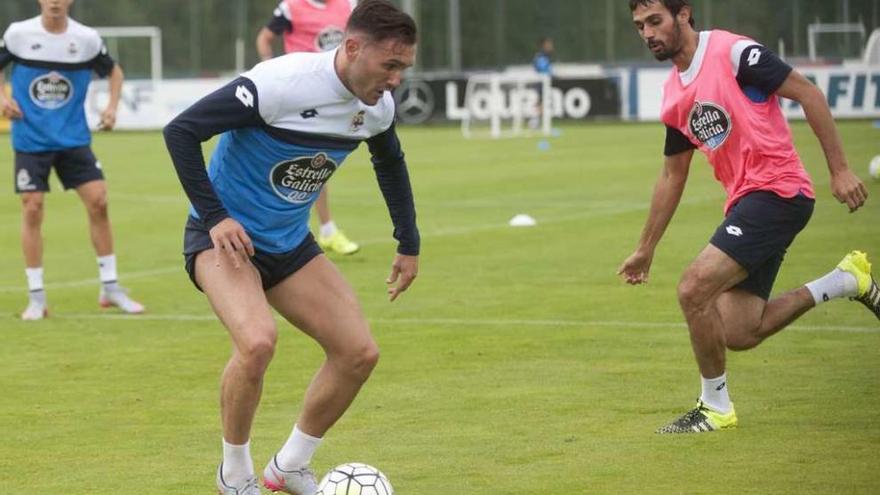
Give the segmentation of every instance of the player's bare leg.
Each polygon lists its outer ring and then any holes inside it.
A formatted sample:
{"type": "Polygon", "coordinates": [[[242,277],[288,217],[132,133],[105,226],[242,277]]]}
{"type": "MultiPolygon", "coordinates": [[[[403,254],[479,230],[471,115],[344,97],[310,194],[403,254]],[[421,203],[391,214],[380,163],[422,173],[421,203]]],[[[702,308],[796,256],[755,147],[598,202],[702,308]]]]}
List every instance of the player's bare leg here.
{"type": "Polygon", "coordinates": [[[678,433],[708,431],[735,427],[737,422],[736,415],[728,394],[725,369],[726,361],[726,340],[724,322],[717,308],[717,302],[724,293],[747,277],[747,272],[739,264],[718,248],[709,244],[697,257],[686,270],[679,284],[678,291],[679,301],[688,325],[693,350],[701,373],[702,393],[696,407],[680,418],[659,429],[657,433],[678,433]]]}
{"type": "Polygon", "coordinates": [[[806,287],[800,287],[767,301],[756,295],[744,290],[734,288],[722,294],[717,300],[717,309],[723,322],[727,348],[736,351],[748,350],[755,347],[790,324],[815,306],[813,299],[806,287]]]}
{"type": "Polygon", "coordinates": [[[685,271],[678,287],[678,296],[681,307],[688,324],[693,350],[703,377],[714,377],[723,374],[725,369],[725,336],[722,319],[718,311],[716,302],[723,293],[746,278],[748,273],[731,258],[710,243],[698,256],[685,271]]]}
{"type": "Polygon", "coordinates": [[[332,221],[332,218],[329,206],[328,191],[328,187],[325,185],[320,192],[318,198],[315,202],[314,208],[318,215],[319,221],[322,226],[332,221]]]}
{"type": "Polygon", "coordinates": [[[42,265],[43,243],[41,232],[41,228],[44,216],[44,192],[27,192],[21,194],[22,209],[21,242],[25,262],[29,291],[29,304],[20,317],[24,320],[39,320],[48,315],[48,308],[46,296],[43,285],[43,270],[42,265]]]}
{"type": "Polygon", "coordinates": [[[348,408],[377,363],[379,352],[353,291],[336,268],[324,255],[314,258],[300,270],[266,293],[271,305],[289,321],[316,340],[325,351],[326,359],[314,377],[305,394],[302,412],[288,441],[271,461],[264,472],[264,482],[267,488],[295,493],[308,493],[314,480],[308,468],[309,461],[321,438],[348,408]]]}
{"type": "Polygon", "coordinates": [[[249,451],[250,430],[261,395],[264,374],[273,356],[277,339],[277,328],[263,291],[259,274],[252,264],[246,263],[236,270],[227,256],[217,256],[214,249],[198,253],[196,260],[196,280],[205,293],[214,311],[228,331],[233,343],[233,353],[224,370],[221,382],[221,413],[224,441],[224,460],[218,473],[218,486],[222,491],[221,481],[228,486],[237,487],[243,486],[255,479],[252,460],[249,451]]]}
{"type": "Polygon", "coordinates": [[[91,240],[97,256],[105,256],[113,253],[113,242],[108,210],[106,181],[100,180],[94,180],[78,186],[76,190],[86,209],[88,216],[91,240]]]}
{"type": "Polygon", "coordinates": [[[114,256],[112,229],[109,217],[106,182],[102,180],[93,180],[78,186],[76,190],[87,212],[90,230],[90,236],[96,254],[98,258],[99,274],[102,285],[99,295],[99,304],[103,307],[115,306],[130,314],[138,314],[144,312],[144,306],[129,297],[126,290],[118,284],[115,254],[114,256]]]}
{"type": "Polygon", "coordinates": [[[328,186],[324,184],[314,205],[319,219],[319,234],[317,240],[320,247],[326,251],[338,254],[348,255],[356,253],[360,247],[357,243],[351,241],[347,237],[336,225],[332,218],[329,205],[329,199],[328,186]]]}

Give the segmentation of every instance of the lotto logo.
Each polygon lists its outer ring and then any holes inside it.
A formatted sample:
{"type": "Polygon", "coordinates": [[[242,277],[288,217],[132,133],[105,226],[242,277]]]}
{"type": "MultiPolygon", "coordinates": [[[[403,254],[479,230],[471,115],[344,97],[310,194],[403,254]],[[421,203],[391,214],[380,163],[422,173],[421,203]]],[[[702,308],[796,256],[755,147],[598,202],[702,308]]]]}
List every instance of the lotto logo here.
{"type": "Polygon", "coordinates": [[[254,96],[244,85],[240,85],[236,87],[235,95],[238,100],[246,107],[250,108],[254,107],[254,96]]]}
{"type": "Polygon", "coordinates": [[[726,232],[731,235],[738,237],[742,236],[744,234],[743,233],[742,229],[738,227],[733,225],[730,225],[726,227],[726,232]]]}

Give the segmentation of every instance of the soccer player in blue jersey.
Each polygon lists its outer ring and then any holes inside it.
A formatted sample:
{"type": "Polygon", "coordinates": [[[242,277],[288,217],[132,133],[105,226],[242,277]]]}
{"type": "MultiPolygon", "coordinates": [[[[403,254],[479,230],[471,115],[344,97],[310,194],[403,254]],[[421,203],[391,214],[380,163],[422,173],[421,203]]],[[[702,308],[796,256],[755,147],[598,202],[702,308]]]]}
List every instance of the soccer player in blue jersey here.
{"type": "MultiPolygon", "coordinates": [[[[273,17],[259,32],[256,41],[256,47],[263,62],[274,57],[272,43],[277,36],[283,37],[285,52],[315,52],[333,50],[337,48],[343,37],[344,27],[352,10],[357,5],[357,0],[281,0],[273,13],[273,17]]],[[[345,255],[354,254],[360,249],[359,245],[348,238],[342,230],[338,228],[331,214],[328,187],[324,186],[313,206],[319,221],[318,245],[325,251],[345,255]]]]}
{"type": "MultiPolygon", "coordinates": [[[[110,101],[101,116],[101,128],[111,130],[114,126],[124,73],[110,56],[97,32],[71,19],[68,14],[72,0],[39,0],[42,15],[9,25],[0,44],[0,70],[14,62],[11,78],[12,98],[0,90],[0,107],[4,116],[12,120],[12,143],[15,153],[15,190],[22,199],[22,241],[30,299],[22,317],[25,321],[43,319],[49,312],[43,284],[42,256],[43,252],[42,233],[44,194],[49,191],[49,174],[53,167],[65,189],[75,189],[87,209],[92,243],[97,254],[100,282],[99,302],[102,307],[116,306],[128,313],[142,313],[143,305],[131,300],[118,282],[111,227],[107,207],[107,190],[100,164],[90,149],[91,137],[84,111],[84,102],[93,72],[110,79],[110,101]]],[[[0,71],[0,89],[4,83],[0,71]]]]}
{"type": "Polygon", "coordinates": [[[190,107],[168,125],[163,133],[176,170],[192,206],[184,233],[185,266],[194,284],[203,291],[233,341],[233,351],[222,377],[223,460],[218,469],[216,483],[221,495],[259,495],[259,490],[249,450],[250,429],[261,394],[264,374],[275,350],[278,333],[272,309],[319,343],[327,356],[307,390],[301,411],[290,436],[263,471],[266,488],[298,495],[313,495],[317,486],[308,462],[327,431],[343,415],[378,361],[378,350],[352,289],[321,251],[308,229],[309,210],[326,181],[363,140],[368,145],[377,179],[391,215],[398,247],[387,283],[392,302],[411,285],[417,273],[420,241],[408,172],[394,125],[394,102],[390,91],[399,85],[403,71],[414,63],[417,34],[414,20],[387,0],[366,0],[351,13],[341,47],[325,53],[293,53],[266,61],[190,107]],[[221,135],[206,171],[200,144],[215,135],[221,135]]]}
{"type": "Polygon", "coordinates": [[[539,50],[535,55],[532,62],[534,68],[537,73],[542,74],[552,75],[552,67],[554,51],[554,44],[552,38],[548,37],[542,37],[539,43],[539,50]]]}

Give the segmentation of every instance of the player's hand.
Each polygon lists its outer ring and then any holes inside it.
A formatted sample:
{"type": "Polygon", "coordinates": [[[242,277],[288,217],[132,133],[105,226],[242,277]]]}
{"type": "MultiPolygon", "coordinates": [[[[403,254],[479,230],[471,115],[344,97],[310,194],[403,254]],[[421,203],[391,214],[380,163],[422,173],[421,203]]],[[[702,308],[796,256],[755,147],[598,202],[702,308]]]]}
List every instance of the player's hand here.
{"type": "Polygon", "coordinates": [[[393,301],[412,284],[418,273],[418,256],[413,256],[397,254],[392,265],[392,270],[385,283],[389,285],[387,290],[389,295],[389,300],[393,301]]]}
{"type": "Polygon", "coordinates": [[[102,113],[100,122],[97,129],[104,131],[111,131],[115,126],[117,113],[115,108],[107,107],[102,113]]]}
{"type": "Polygon", "coordinates": [[[15,100],[11,98],[7,98],[3,101],[2,108],[2,113],[3,117],[10,119],[20,119],[24,116],[19,106],[15,100]]]}
{"type": "Polygon", "coordinates": [[[622,275],[627,284],[636,285],[648,282],[648,276],[653,257],[653,253],[645,252],[637,250],[626,259],[617,271],[617,275],[622,275]]]}
{"type": "Polygon", "coordinates": [[[233,265],[237,269],[244,263],[248,263],[251,256],[255,254],[254,248],[251,240],[243,228],[238,222],[231,218],[226,218],[211,228],[209,233],[212,241],[215,247],[215,266],[220,266],[221,261],[221,257],[225,256],[233,265]]]}
{"type": "Polygon", "coordinates": [[[831,175],[831,187],[834,197],[840,202],[846,204],[849,208],[850,212],[854,212],[864,204],[868,196],[868,192],[862,181],[848,168],[840,172],[831,175]]]}

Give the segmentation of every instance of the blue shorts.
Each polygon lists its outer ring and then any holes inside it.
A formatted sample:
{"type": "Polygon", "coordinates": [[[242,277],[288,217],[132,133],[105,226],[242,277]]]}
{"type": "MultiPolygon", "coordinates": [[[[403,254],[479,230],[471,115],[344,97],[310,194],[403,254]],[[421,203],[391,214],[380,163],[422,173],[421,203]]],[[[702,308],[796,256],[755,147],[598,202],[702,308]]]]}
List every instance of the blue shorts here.
{"type": "Polygon", "coordinates": [[[38,192],[46,192],[50,191],[49,182],[49,176],[53,167],[65,190],[72,189],[91,181],[104,179],[100,164],[89,146],[39,153],[15,152],[15,193],[38,192]]]}
{"type": "Polygon", "coordinates": [[[783,198],[769,191],[756,191],[741,198],[730,210],[724,221],[718,228],[709,242],[731,257],[748,272],[748,277],[735,287],[748,291],[767,301],[786,252],[796,236],[807,224],[812,214],[815,201],[801,194],[792,198],[783,198]]]}
{"type": "MultiPolygon", "coordinates": [[[[323,253],[310,232],[303,241],[293,250],[283,253],[269,253],[256,250],[251,262],[260,274],[263,290],[268,290],[299,270],[315,257],[323,253]]],[[[185,268],[192,282],[198,290],[203,290],[196,281],[195,266],[196,256],[202,251],[213,249],[214,246],[209,233],[200,220],[190,216],[187,221],[184,234],[184,246],[185,268]]]]}

